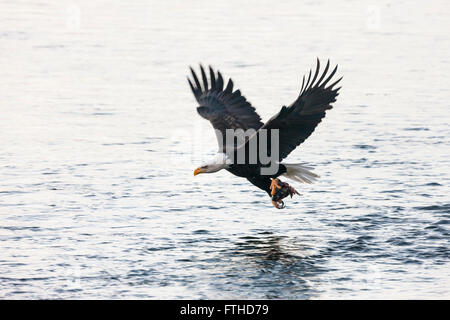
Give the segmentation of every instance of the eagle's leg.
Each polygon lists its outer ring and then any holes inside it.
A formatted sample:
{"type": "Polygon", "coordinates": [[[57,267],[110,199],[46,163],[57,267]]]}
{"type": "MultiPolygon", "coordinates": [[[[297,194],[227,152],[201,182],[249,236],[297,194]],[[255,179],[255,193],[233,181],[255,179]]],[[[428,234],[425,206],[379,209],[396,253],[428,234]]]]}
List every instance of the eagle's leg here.
{"type": "Polygon", "coordinates": [[[281,186],[278,184],[282,181],[279,180],[281,179],[276,178],[272,179],[272,180],[270,188],[271,190],[271,194],[273,197],[274,193],[275,195],[276,189],[281,189],[281,186]]]}
{"type": "Polygon", "coordinates": [[[273,200],[273,197],[277,191],[277,189],[281,189],[282,188],[279,184],[281,181],[277,178],[273,178],[271,184],[270,188],[271,190],[271,201],[274,207],[278,209],[281,209],[285,207],[284,203],[281,199],[277,200],[278,201],[273,200]]]}

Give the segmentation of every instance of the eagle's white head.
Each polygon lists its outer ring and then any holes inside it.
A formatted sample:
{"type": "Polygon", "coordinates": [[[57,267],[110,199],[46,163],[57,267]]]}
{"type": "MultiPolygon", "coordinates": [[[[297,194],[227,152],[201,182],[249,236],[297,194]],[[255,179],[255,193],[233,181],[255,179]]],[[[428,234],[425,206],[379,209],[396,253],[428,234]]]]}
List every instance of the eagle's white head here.
{"type": "Polygon", "coordinates": [[[229,160],[227,156],[223,153],[218,153],[215,157],[206,162],[196,169],[194,171],[194,176],[201,173],[213,173],[219,171],[228,167],[231,162],[229,160]]]}

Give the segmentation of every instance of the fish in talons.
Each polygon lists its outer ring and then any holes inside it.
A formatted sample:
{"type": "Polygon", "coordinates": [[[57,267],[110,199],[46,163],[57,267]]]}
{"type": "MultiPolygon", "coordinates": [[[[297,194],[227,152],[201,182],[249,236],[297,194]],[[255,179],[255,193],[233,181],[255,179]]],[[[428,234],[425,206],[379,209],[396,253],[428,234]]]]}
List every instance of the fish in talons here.
{"type": "Polygon", "coordinates": [[[292,198],[294,194],[300,195],[294,188],[287,183],[283,182],[279,179],[277,178],[273,178],[271,184],[270,188],[271,190],[271,201],[275,208],[280,209],[286,208],[285,207],[285,203],[281,200],[289,196],[292,198]]]}

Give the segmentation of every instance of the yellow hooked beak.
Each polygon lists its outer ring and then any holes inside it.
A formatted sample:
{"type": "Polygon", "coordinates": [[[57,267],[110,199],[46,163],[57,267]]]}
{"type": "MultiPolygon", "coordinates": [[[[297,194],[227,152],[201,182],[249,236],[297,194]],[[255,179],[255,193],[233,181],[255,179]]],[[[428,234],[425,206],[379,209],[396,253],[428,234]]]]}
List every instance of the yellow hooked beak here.
{"type": "Polygon", "coordinates": [[[199,174],[204,172],[200,167],[194,170],[194,176],[198,175],[199,174]]]}

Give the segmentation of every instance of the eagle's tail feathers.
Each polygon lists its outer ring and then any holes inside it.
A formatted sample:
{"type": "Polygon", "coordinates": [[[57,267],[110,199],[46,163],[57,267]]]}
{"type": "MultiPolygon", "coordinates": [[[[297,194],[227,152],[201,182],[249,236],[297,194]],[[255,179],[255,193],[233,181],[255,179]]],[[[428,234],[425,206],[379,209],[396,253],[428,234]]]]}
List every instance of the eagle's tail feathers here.
{"type": "Polygon", "coordinates": [[[287,172],[282,175],[292,180],[302,183],[306,183],[310,184],[320,177],[320,176],[310,171],[312,167],[307,166],[303,163],[290,164],[282,163],[286,168],[287,172]]]}

